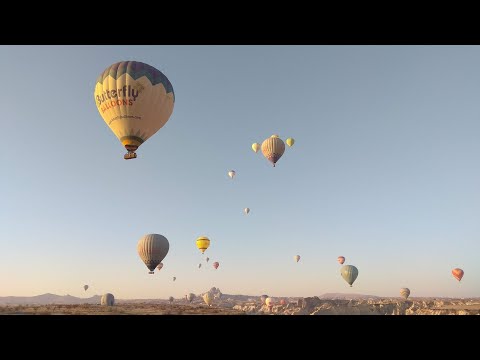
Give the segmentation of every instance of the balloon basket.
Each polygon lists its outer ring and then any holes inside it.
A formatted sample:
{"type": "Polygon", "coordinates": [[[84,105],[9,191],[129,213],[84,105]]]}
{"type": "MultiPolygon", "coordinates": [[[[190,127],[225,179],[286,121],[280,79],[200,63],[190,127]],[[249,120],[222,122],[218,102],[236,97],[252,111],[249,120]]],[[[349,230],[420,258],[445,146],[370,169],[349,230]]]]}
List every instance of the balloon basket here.
{"type": "Polygon", "coordinates": [[[149,274],[154,274],[154,271],[150,271],[149,274]]]}
{"type": "Polygon", "coordinates": [[[124,158],[125,160],[137,158],[137,154],[134,152],[130,152],[126,154],[125,153],[124,158]]]}

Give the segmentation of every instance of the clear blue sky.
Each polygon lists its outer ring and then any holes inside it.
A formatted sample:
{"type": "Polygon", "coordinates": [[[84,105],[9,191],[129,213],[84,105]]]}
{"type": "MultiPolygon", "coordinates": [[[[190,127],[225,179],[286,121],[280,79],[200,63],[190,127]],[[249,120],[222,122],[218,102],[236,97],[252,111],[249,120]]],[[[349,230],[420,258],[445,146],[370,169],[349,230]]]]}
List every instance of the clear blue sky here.
{"type": "Polygon", "coordinates": [[[0,296],[30,296],[48,292],[81,296],[111,292],[118,298],[154,298],[181,297],[187,292],[200,293],[215,285],[225,293],[280,296],[311,296],[331,292],[349,292],[398,297],[400,287],[410,287],[412,296],[480,296],[480,46],[0,46],[0,64],[2,83],[0,88],[2,144],[0,182],[0,296]],[[110,64],[125,60],[143,61],[161,70],[173,84],[176,100],[170,122],[139,148],[137,160],[124,161],[124,148],[99,115],[93,97],[96,77],[110,64]],[[136,252],[137,240],[146,233],[159,233],[167,237],[171,245],[162,270],[151,276],[136,252]],[[274,134],[297,140],[273,168],[260,152],[255,154],[249,146],[274,134]],[[338,255],[359,269],[359,278],[351,289],[339,274],[338,255]],[[208,266],[194,243],[200,234],[211,238],[208,266]],[[460,284],[450,275],[452,267],[461,267],[466,273],[460,284]],[[233,182],[226,174],[232,168],[238,173],[233,182]],[[212,270],[212,261],[220,261],[219,270],[212,270]],[[302,257],[298,265],[292,258],[298,253],[302,257]],[[248,217],[242,213],[245,207],[252,209],[248,217]],[[85,283],[91,286],[86,294],[82,287],[85,283]]]}

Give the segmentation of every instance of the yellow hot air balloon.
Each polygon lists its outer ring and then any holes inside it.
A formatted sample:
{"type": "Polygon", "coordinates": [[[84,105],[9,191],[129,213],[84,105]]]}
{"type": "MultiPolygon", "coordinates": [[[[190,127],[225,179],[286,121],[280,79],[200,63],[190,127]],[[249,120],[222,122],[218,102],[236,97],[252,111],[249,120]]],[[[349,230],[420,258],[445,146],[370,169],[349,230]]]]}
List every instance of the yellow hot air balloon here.
{"type": "Polygon", "coordinates": [[[294,145],[295,141],[293,138],[287,138],[286,140],[286,144],[290,147],[294,145]]]}
{"type": "Polygon", "coordinates": [[[201,254],[203,254],[210,244],[210,242],[209,238],[205,236],[200,236],[202,237],[197,238],[196,243],[197,248],[203,253],[201,254]]]}
{"type": "Polygon", "coordinates": [[[97,79],[95,87],[94,97],[98,111],[106,123],[128,151],[124,158],[129,159],[136,158],[136,152],[137,148],[164,126],[173,112],[175,98],[172,85],[166,76],[155,68],[145,63],[134,61],[125,61],[116,63],[106,68],[97,79]]]}
{"type": "Polygon", "coordinates": [[[257,153],[261,146],[259,143],[255,143],[253,144],[252,145],[252,150],[256,153],[257,153]]]}
{"type": "Polygon", "coordinates": [[[262,142],[261,149],[263,154],[271,163],[272,161],[274,168],[276,163],[281,157],[284,153],[285,149],[285,143],[280,139],[278,135],[273,135],[262,142]]]}

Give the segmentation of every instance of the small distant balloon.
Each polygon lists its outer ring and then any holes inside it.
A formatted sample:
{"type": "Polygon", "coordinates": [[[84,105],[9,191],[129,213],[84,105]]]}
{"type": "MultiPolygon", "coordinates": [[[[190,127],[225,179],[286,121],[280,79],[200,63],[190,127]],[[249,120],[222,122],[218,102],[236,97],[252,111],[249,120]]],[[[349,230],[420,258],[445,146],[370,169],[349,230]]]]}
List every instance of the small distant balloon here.
{"type": "Polygon", "coordinates": [[[197,247],[202,253],[203,254],[210,244],[210,241],[208,237],[204,236],[197,237],[196,244],[197,247]]]}
{"type": "Polygon", "coordinates": [[[268,295],[261,295],[260,299],[262,304],[265,304],[265,302],[268,297],[268,295]]]}
{"type": "Polygon", "coordinates": [[[173,281],[177,280],[176,279],[176,277],[173,277],[173,281]]]}
{"type": "Polygon", "coordinates": [[[157,267],[158,270],[161,270],[163,267],[163,263],[160,263],[157,267]]]}
{"type": "Polygon", "coordinates": [[[344,264],[345,260],[345,257],[341,256],[340,255],[337,259],[337,260],[339,263],[340,264],[344,264]]]}
{"type": "Polygon", "coordinates": [[[114,296],[110,293],[105,293],[101,298],[101,305],[108,306],[113,306],[115,301],[114,296]]]}
{"type": "Polygon", "coordinates": [[[410,294],[410,290],[407,288],[401,288],[400,291],[400,295],[406,299],[408,298],[410,294]]]}
{"type": "Polygon", "coordinates": [[[173,303],[174,299],[171,295],[169,298],[169,302],[172,303],[173,303]]]}
{"type": "Polygon", "coordinates": [[[265,304],[271,311],[272,306],[273,308],[274,303],[273,299],[269,297],[265,300],[265,304]]]}
{"type": "Polygon", "coordinates": [[[252,150],[256,153],[257,153],[261,146],[259,143],[253,143],[252,146],[252,150]]]}
{"type": "Polygon", "coordinates": [[[295,141],[293,138],[287,138],[286,140],[286,144],[290,147],[292,147],[294,145],[295,141]]]}
{"type": "Polygon", "coordinates": [[[300,255],[295,255],[294,258],[294,260],[298,263],[300,259],[300,255]]]}
{"type": "Polygon", "coordinates": [[[85,291],[89,288],[89,285],[84,285],[83,287],[85,291]]]}
{"type": "Polygon", "coordinates": [[[358,276],[358,270],[355,266],[351,265],[344,265],[341,269],[341,275],[346,282],[352,287],[352,285],[358,276]]]}
{"type": "Polygon", "coordinates": [[[204,301],[208,306],[211,306],[213,302],[214,299],[212,295],[208,292],[204,294],[203,295],[202,297],[204,301]]]}
{"type": "Polygon", "coordinates": [[[245,208],[244,211],[245,214],[247,214],[251,211],[250,210],[249,208],[245,208]]]}
{"type": "Polygon", "coordinates": [[[228,172],[228,175],[232,180],[236,174],[237,173],[233,170],[231,170],[228,172]]]}
{"type": "Polygon", "coordinates": [[[463,270],[459,268],[456,268],[452,270],[452,274],[455,278],[456,279],[460,282],[462,279],[464,275],[464,271],[463,270]]]}
{"type": "Polygon", "coordinates": [[[207,263],[209,261],[209,257],[207,257],[206,260],[207,263]]]}
{"type": "Polygon", "coordinates": [[[213,266],[216,270],[219,266],[219,262],[214,262],[213,265],[213,266]]]}
{"type": "Polygon", "coordinates": [[[201,268],[202,264],[200,262],[198,265],[198,268],[201,268]]]}

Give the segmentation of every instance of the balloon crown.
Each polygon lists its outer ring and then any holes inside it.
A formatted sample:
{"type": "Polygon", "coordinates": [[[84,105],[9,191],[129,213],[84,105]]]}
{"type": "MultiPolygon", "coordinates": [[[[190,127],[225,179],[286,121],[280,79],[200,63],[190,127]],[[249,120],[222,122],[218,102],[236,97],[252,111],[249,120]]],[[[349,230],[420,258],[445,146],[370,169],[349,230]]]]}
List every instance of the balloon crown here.
{"type": "Polygon", "coordinates": [[[272,138],[280,138],[278,137],[280,136],[275,134],[270,137],[272,138]]]}

